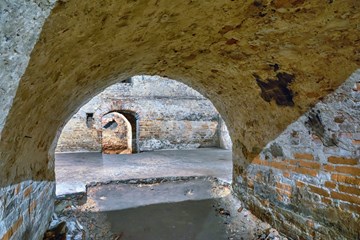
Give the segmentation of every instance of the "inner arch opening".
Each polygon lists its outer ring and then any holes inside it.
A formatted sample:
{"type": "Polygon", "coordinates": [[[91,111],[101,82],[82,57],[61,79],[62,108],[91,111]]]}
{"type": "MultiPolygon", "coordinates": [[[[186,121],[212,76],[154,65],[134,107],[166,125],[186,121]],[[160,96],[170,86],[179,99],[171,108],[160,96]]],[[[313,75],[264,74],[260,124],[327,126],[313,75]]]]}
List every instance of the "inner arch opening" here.
{"type": "Polygon", "coordinates": [[[121,114],[117,112],[112,112],[104,115],[101,120],[102,130],[101,135],[102,133],[102,153],[107,154],[128,154],[132,153],[132,132],[133,130],[130,123],[126,117],[121,114]]]}
{"type": "MultiPolygon", "coordinates": [[[[202,223],[211,224],[218,220],[214,213],[210,220],[206,217],[216,198],[230,194],[229,186],[232,178],[232,143],[225,122],[211,102],[195,90],[180,82],[157,76],[136,76],[107,88],[84,105],[72,116],[63,129],[57,145],[55,158],[58,198],[73,196],[82,192],[95,203],[100,212],[106,211],[107,221],[112,227],[111,231],[115,231],[119,228],[123,229],[129,221],[135,221],[133,217],[127,215],[124,211],[130,211],[129,208],[139,208],[139,215],[154,208],[158,213],[163,208],[171,207],[178,210],[165,216],[153,213],[154,218],[167,218],[169,223],[163,225],[167,228],[170,223],[180,229],[173,233],[176,240],[185,230],[182,222],[192,222],[198,217],[191,232],[198,229],[197,225],[202,223]],[[130,182],[154,187],[155,197],[151,192],[132,188],[130,182]],[[193,210],[192,214],[181,214],[193,210]]],[[[219,226],[214,233],[208,226],[203,234],[226,234],[226,230],[219,226]]],[[[128,226],[127,231],[141,239],[142,229],[137,233],[133,232],[135,228],[128,226]]],[[[148,228],[157,229],[151,222],[144,223],[148,228]]],[[[161,231],[155,230],[158,237],[161,231]]],[[[83,224],[87,227],[87,220],[83,224]]]]}
{"type": "Polygon", "coordinates": [[[111,113],[120,113],[130,125],[130,134],[119,135],[117,139],[127,139],[132,148],[132,153],[147,151],[174,149],[191,149],[211,147],[231,150],[232,144],[226,124],[211,102],[195,90],[179,82],[155,76],[136,76],[120,83],[112,85],[96,96],[78,110],[67,123],[63,129],[57,145],[56,152],[103,152],[104,132],[108,134],[123,125],[116,121],[114,116],[110,117],[111,121],[103,122],[102,118],[111,113]]]}

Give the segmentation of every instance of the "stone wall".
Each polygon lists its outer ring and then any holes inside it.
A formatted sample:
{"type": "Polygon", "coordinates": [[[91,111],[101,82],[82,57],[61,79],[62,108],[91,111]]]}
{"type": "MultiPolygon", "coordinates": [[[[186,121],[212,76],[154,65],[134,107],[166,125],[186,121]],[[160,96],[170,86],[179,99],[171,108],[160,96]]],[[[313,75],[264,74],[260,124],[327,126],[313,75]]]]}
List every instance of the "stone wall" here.
{"type": "Polygon", "coordinates": [[[239,196],[254,213],[296,239],[301,236],[305,239],[358,239],[360,235],[360,107],[360,71],[357,71],[338,89],[291,125],[277,138],[266,146],[258,157],[254,159],[251,165],[241,175],[241,170],[235,173],[235,188],[239,196]]]}
{"type": "MultiPolygon", "coordinates": [[[[35,1],[19,0],[1,0],[0,5],[0,70],[0,140],[2,137],[2,132],[8,113],[12,106],[19,82],[27,67],[32,49],[37,41],[44,22],[54,5],[55,0],[44,1],[40,0],[35,1]]],[[[6,240],[11,239],[15,240],[22,239],[41,239],[47,227],[53,211],[53,200],[55,184],[47,181],[37,182],[31,180],[2,187],[0,187],[0,240],[6,240]]],[[[4,151],[0,151],[0,171],[4,171],[3,161],[4,151]]]]}
{"type": "Polygon", "coordinates": [[[55,2],[55,0],[45,1],[3,0],[0,3],[0,40],[0,98],[0,138],[7,114],[10,109],[11,108],[18,84],[28,64],[30,58],[30,54],[37,40],[44,22],[55,2]]]}
{"type": "MultiPolygon", "coordinates": [[[[105,138],[110,134],[108,128],[105,133],[104,124],[101,124],[101,120],[107,113],[115,111],[125,111],[135,114],[138,122],[137,134],[134,134],[140,151],[145,151],[163,149],[191,149],[201,147],[217,147],[221,144],[222,148],[231,149],[231,140],[225,124],[210,101],[191,88],[179,82],[161,77],[138,76],[109,87],[85,105],[70,119],[64,128],[58,142],[57,151],[101,151],[105,138]]],[[[124,135],[118,132],[117,136],[124,135]]]]}
{"type": "Polygon", "coordinates": [[[31,239],[35,240],[42,239],[44,233],[50,221],[54,209],[55,183],[46,181],[38,182],[29,180],[16,184],[11,185],[0,189],[0,239],[3,240],[13,239],[11,240],[27,239],[31,239]]]}

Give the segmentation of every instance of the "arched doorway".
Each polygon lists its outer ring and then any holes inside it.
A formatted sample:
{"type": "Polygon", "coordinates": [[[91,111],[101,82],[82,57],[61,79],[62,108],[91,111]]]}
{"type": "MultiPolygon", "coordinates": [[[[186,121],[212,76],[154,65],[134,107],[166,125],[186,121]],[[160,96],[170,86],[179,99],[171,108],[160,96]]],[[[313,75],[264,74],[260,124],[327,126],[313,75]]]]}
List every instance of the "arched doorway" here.
{"type": "Polygon", "coordinates": [[[132,153],[132,130],[130,122],[121,114],[117,112],[113,112],[104,115],[101,120],[102,128],[102,152],[106,154],[127,154],[132,153]]]}
{"type": "MultiPolygon", "coordinates": [[[[128,146],[131,146],[131,151],[126,152],[129,153],[139,153],[139,118],[137,113],[130,110],[111,110],[101,116],[101,113],[99,117],[100,118],[101,117],[102,139],[104,139],[104,131],[104,127],[108,127],[106,129],[110,128],[112,124],[114,124],[111,128],[118,127],[113,123],[109,123],[110,125],[106,126],[107,123],[103,122],[104,117],[109,116],[114,116],[112,115],[118,116],[122,116],[122,117],[126,123],[128,129],[131,129],[126,136],[127,136],[128,141],[127,142],[128,146]]],[[[105,154],[107,152],[101,151],[105,154]]],[[[103,142],[102,145],[103,147],[103,142]]]]}

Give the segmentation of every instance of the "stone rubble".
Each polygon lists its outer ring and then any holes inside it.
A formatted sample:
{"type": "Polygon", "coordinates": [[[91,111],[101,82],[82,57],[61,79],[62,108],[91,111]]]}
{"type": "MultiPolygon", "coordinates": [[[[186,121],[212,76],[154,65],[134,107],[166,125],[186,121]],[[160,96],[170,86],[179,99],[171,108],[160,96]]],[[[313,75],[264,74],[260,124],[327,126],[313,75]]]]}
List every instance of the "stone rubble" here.
{"type": "Polygon", "coordinates": [[[77,219],[76,216],[72,216],[66,213],[66,211],[72,211],[76,210],[76,208],[71,201],[67,201],[59,201],[57,205],[55,211],[59,214],[60,218],[56,213],[53,214],[51,223],[47,231],[44,235],[44,240],[58,239],[75,240],[85,240],[86,238],[84,227],[80,223],[77,219]]]}

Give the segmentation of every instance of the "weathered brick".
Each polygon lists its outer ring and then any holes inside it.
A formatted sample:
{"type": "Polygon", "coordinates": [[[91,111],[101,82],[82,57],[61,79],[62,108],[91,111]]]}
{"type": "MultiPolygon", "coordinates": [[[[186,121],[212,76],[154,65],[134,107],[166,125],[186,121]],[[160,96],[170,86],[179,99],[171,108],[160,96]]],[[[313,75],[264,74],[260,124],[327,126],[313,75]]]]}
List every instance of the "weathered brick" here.
{"type": "Polygon", "coordinates": [[[283,176],[287,178],[291,178],[289,177],[291,176],[289,172],[283,172],[283,176]]]}
{"type": "Polygon", "coordinates": [[[360,198],[356,196],[351,195],[337,192],[333,191],[331,193],[331,197],[334,199],[338,199],[344,201],[349,202],[360,205],[360,198]]]}
{"type": "Polygon", "coordinates": [[[360,176],[360,169],[359,167],[347,166],[336,166],[335,169],[336,172],[348,174],[358,176],[360,176]]]}
{"type": "Polygon", "coordinates": [[[255,179],[257,181],[262,181],[263,176],[262,173],[263,172],[258,172],[257,174],[256,172],[255,179]]]}
{"type": "Polygon", "coordinates": [[[323,169],[328,172],[333,172],[335,170],[334,166],[329,164],[325,164],[324,166],[323,164],[323,169]]]}
{"type": "Polygon", "coordinates": [[[35,199],[30,205],[28,210],[30,215],[31,214],[34,212],[34,211],[36,207],[37,203],[37,202],[35,199]]]}
{"type": "Polygon", "coordinates": [[[318,169],[319,171],[321,164],[317,162],[312,162],[300,160],[300,162],[299,160],[300,166],[309,168],[314,169],[318,169]]]}
{"type": "Polygon", "coordinates": [[[262,159],[261,161],[260,156],[255,156],[257,157],[253,158],[252,164],[255,164],[262,165],[262,159]]]}
{"type": "Polygon", "coordinates": [[[254,181],[250,179],[248,179],[247,184],[249,188],[254,189],[254,181]]]}
{"type": "MultiPolygon", "coordinates": [[[[283,189],[276,188],[277,193],[280,195],[286,195],[286,196],[291,197],[292,193],[283,189]]],[[[282,197],[280,196],[281,200],[282,202],[282,197]]],[[[279,197],[278,199],[280,200],[279,197]]]]}
{"type": "Polygon", "coordinates": [[[360,185],[360,178],[353,177],[351,176],[347,176],[339,174],[332,174],[331,178],[333,181],[342,182],[348,184],[356,185],[360,185]]]}
{"type": "Polygon", "coordinates": [[[306,184],[305,183],[300,181],[296,181],[296,185],[298,188],[302,188],[306,186],[306,184]]]}
{"type": "Polygon", "coordinates": [[[354,213],[360,214],[360,206],[352,204],[344,203],[340,203],[340,208],[344,209],[342,210],[347,210],[351,212],[356,212],[354,213]]]}
{"type": "Polygon", "coordinates": [[[21,217],[16,221],[12,227],[12,230],[14,234],[19,228],[23,222],[23,216],[19,216],[21,217]]]}
{"type": "Polygon", "coordinates": [[[24,196],[25,198],[29,196],[32,190],[32,186],[31,185],[27,187],[24,191],[24,196]]]}
{"type": "Polygon", "coordinates": [[[352,165],[356,165],[358,164],[358,160],[356,159],[351,158],[337,157],[336,157],[333,156],[328,158],[328,162],[335,164],[339,164],[352,165]]]}
{"type": "Polygon", "coordinates": [[[300,160],[289,160],[289,163],[294,166],[299,166],[300,164],[300,160]]]}
{"type": "Polygon", "coordinates": [[[19,228],[23,222],[23,218],[21,215],[20,217],[13,225],[5,234],[2,238],[1,240],[7,240],[11,239],[11,238],[19,228]]]}
{"type": "Polygon", "coordinates": [[[8,240],[12,237],[13,233],[11,229],[5,233],[5,235],[0,239],[3,240],[8,240]]]}
{"type": "Polygon", "coordinates": [[[295,167],[293,170],[294,172],[310,176],[316,177],[318,172],[316,170],[307,168],[299,167],[295,167]]]}
{"type": "Polygon", "coordinates": [[[282,170],[287,170],[293,168],[289,166],[287,162],[270,162],[269,166],[275,168],[282,170]]]}
{"type": "Polygon", "coordinates": [[[294,157],[297,159],[303,159],[310,160],[314,160],[314,156],[312,154],[304,153],[294,153],[294,157]]]}
{"type": "Polygon", "coordinates": [[[325,185],[325,187],[333,189],[336,188],[336,183],[334,182],[326,181],[324,185],[325,185]]]}
{"type": "Polygon", "coordinates": [[[360,190],[359,186],[355,187],[342,185],[339,185],[339,190],[342,192],[344,192],[352,194],[359,195],[360,197],[360,190]]]}
{"type": "Polygon", "coordinates": [[[283,195],[279,189],[277,189],[277,200],[281,202],[285,201],[284,200],[283,196],[281,195],[283,195]]]}
{"type": "Polygon", "coordinates": [[[332,200],[331,199],[326,197],[322,197],[321,200],[324,204],[331,205],[332,204],[332,200]]]}
{"type": "Polygon", "coordinates": [[[20,192],[21,186],[21,184],[17,184],[15,190],[14,194],[16,195],[20,192]]]}
{"type": "Polygon", "coordinates": [[[290,192],[292,191],[292,187],[291,185],[279,182],[276,182],[276,186],[277,188],[285,190],[290,192]]]}
{"type": "Polygon", "coordinates": [[[329,197],[330,196],[328,192],[324,189],[311,185],[309,185],[309,187],[311,191],[311,192],[321,195],[325,197],[329,197]]]}

